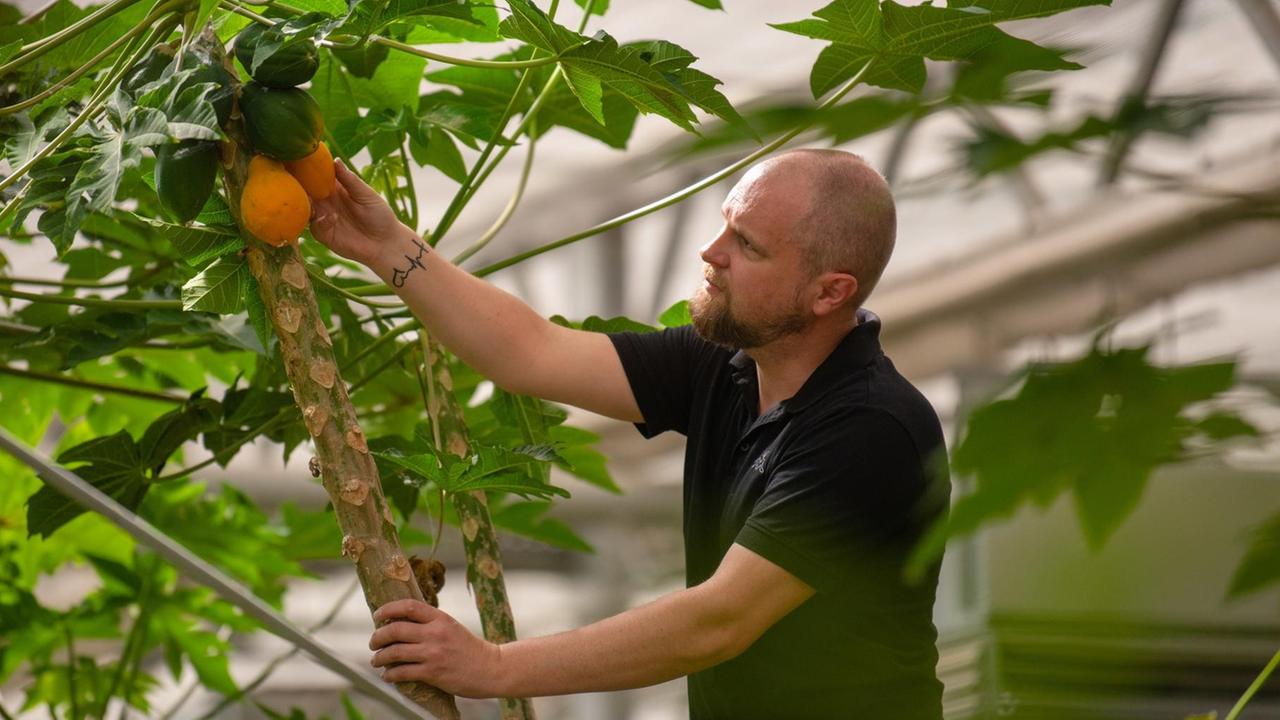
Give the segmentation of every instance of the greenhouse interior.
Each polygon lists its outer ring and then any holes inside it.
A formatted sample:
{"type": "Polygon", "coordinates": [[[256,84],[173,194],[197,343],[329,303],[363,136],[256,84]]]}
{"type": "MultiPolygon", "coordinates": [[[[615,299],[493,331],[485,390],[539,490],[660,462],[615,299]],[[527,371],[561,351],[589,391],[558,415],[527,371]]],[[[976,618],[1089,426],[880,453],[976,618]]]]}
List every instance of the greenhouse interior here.
{"type": "MultiPolygon", "coordinates": [[[[1009,101],[954,100],[958,63],[927,59],[928,78],[917,94],[861,84],[844,99],[854,109],[804,126],[796,119],[817,105],[809,78],[825,42],[777,27],[809,17],[822,3],[615,1],[603,15],[583,18],[583,1],[559,3],[557,24],[609,32],[621,43],[661,38],[689,51],[759,138],[703,112],[695,135],[645,110],[615,146],[564,126],[516,142],[462,211],[439,250],[473,272],[528,250],[537,256],[484,277],[549,318],[626,318],[657,327],[665,310],[695,294],[704,277],[701,250],[721,232],[721,203],[745,170],[734,171],[679,202],[546,253],[545,245],[655,202],[736,164],[791,127],[800,130],[784,147],[836,148],[857,154],[886,178],[897,205],[897,241],[887,269],[865,306],[881,318],[883,351],[935,409],[952,452],[964,441],[972,411],[1011,397],[1037,368],[1081,369],[1083,360],[1131,349],[1155,370],[1227,363],[1234,369],[1229,387],[1186,409],[1186,417],[1231,416],[1240,426],[1143,470],[1138,493],[1103,532],[1090,529],[1071,479],[985,515],[978,529],[949,538],[934,605],[943,717],[1104,720],[1280,719],[1280,677],[1254,683],[1280,646],[1280,205],[1280,0],[1118,0],[1001,24],[1008,34],[1060,52],[1080,69],[1021,72],[1007,79],[1009,101]],[[1241,589],[1242,565],[1270,531],[1269,582],[1241,589]],[[1231,711],[1253,683],[1247,708],[1231,711]]],[[[566,424],[593,433],[615,490],[554,465],[548,480],[572,496],[556,499],[542,528],[559,542],[500,531],[502,569],[519,638],[541,637],[587,625],[685,588],[681,505],[686,439],[673,431],[647,440],[628,423],[568,407],[566,424]]],[[[112,716],[166,718],[391,717],[385,703],[277,633],[226,625],[210,629],[240,694],[210,687],[193,666],[156,651],[137,661],[154,682],[146,691],[146,710],[113,701],[112,716]]],[[[305,576],[286,577],[276,610],[333,654],[368,675],[370,615],[350,560],[307,559],[305,576]]],[[[234,487],[267,516],[324,509],[330,498],[309,463],[316,451],[305,434],[290,452],[264,434],[227,461],[192,473],[208,493],[234,487]]],[[[571,720],[666,720],[690,716],[685,678],[635,689],[533,698],[538,717],[571,720]]],[[[481,634],[462,533],[426,510],[414,517],[419,555],[438,557],[447,569],[438,607],[481,634]]],[[[25,221],[26,234],[0,236],[0,275],[58,280],[68,269],[35,211],[25,221]]],[[[70,559],[38,573],[32,592],[40,607],[66,613],[104,585],[100,566],[70,559]]],[[[0,636],[0,709],[11,718],[106,717],[29,700],[38,672],[5,659],[0,636]]],[[[420,232],[451,211],[457,182],[435,165],[404,159],[420,232]]],[[[6,498],[0,508],[0,550],[26,563],[26,498],[6,498]]],[[[1044,437],[1044,478],[1122,459],[1116,447],[1075,446],[1080,464],[1056,469],[1057,438],[1044,437]]],[[[26,435],[46,459],[64,450],[81,420],[60,415],[26,435]]],[[[5,429],[22,428],[24,377],[11,373],[0,387],[5,429]]],[[[74,652],[115,663],[122,641],[86,632],[74,652]]],[[[420,43],[449,56],[492,58],[504,50],[491,43],[420,43]]],[[[5,297],[4,334],[36,323],[20,313],[40,300],[5,297]]],[[[513,718],[493,700],[457,698],[465,718],[513,718]]],[[[207,443],[190,437],[167,471],[213,458],[207,443]]],[[[377,283],[364,267],[323,263],[325,275],[377,283]]],[[[952,459],[952,503],[978,487],[952,459]]],[[[1036,456],[1031,428],[1008,440],[1010,455],[1036,456]]],[[[210,375],[207,396],[220,399],[235,383],[210,375]]],[[[359,169],[379,160],[371,145],[348,158],[359,169]]],[[[44,370],[18,353],[5,361],[17,372],[44,370]]],[[[18,0],[18,17],[49,11],[41,1],[18,0]]],[[[72,253],[97,243],[87,225],[71,242],[72,253]]],[[[497,390],[479,378],[471,402],[479,405],[497,390]]],[[[223,316],[223,327],[252,323],[247,310],[223,316]]],[[[303,255],[312,261],[329,251],[303,238],[303,255]]],[[[481,151],[462,143],[459,157],[469,168],[481,151]]],[[[33,470],[10,463],[4,473],[20,473],[35,488],[33,470]]],[[[369,308],[338,298],[348,316],[369,308]]],[[[79,377],[106,381],[107,372],[84,371],[79,377]]],[[[124,266],[97,279],[124,280],[124,266]]],[[[425,78],[446,65],[428,59],[425,78]]]]}

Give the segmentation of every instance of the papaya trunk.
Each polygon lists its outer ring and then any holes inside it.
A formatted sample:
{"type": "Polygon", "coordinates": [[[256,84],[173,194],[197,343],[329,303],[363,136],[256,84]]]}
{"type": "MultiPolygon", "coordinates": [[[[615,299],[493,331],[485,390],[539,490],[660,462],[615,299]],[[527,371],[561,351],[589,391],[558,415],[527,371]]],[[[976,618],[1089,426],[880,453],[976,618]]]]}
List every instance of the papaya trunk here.
{"type": "MultiPolygon", "coordinates": [[[[370,611],[396,599],[424,599],[399,542],[390,506],[384,496],[375,464],[334,359],[332,344],[318,310],[315,294],[295,243],[273,248],[243,230],[249,269],[255,279],[275,333],[293,395],[315,446],[325,490],[329,493],[343,537],[343,554],[354,562],[370,611]]],[[[234,217],[240,219],[240,196],[246,181],[249,159],[241,115],[235,111],[224,128],[227,135],[221,158],[228,199],[234,217]]],[[[453,696],[434,687],[419,683],[397,683],[397,687],[407,697],[441,719],[456,720],[460,718],[453,696]]],[[[200,40],[217,60],[229,66],[223,48],[211,30],[206,28],[200,40]]]]}
{"type": "MultiPolygon", "coordinates": [[[[478,491],[467,493],[451,493],[450,498],[458,518],[468,563],[467,581],[472,590],[485,637],[490,642],[501,644],[516,640],[514,620],[505,585],[500,547],[489,513],[485,493],[478,491]]],[[[427,367],[423,377],[427,383],[428,412],[437,449],[465,459],[471,452],[468,428],[453,391],[452,379],[442,349],[422,331],[420,335],[427,367]]],[[[533,705],[527,698],[501,698],[500,703],[503,720],[535,720],[533,705]]]]}

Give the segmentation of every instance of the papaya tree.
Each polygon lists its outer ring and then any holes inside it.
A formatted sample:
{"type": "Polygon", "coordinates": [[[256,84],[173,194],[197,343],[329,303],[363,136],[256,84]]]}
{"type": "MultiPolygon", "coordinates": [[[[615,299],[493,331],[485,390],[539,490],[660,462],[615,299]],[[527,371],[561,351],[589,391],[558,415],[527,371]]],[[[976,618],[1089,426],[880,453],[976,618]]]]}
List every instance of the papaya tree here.
{"type": "MultiPolygon", "coordinates": [[[[84,10],[61,0],[28,17],[0,4],[0,119],[7,170],[0,182],[3,251],[0,389],[6,429],[30,445],[42,445],[100,491],[236,578],[278,609],[288,580],[307,576],[306,561],[346,557],[370,608],[398,598],[434,599],[443,579],[438,560],[407,554],[406,544],[431,544],[456,527],[467,553],[467,578],[487,640],[515,639],[514,613],[505,589],[498,529],[578,551],[591,547],[546,511],[569,491],[551,483],[551,467],[615,492],[591,433],[567,425],[564,411],[540,400],[482,388],[483,379],[438,345],[382,284],[367,282],[356,267],[306,237],[311,201],[332,191],[334,157],[359,170],[427,246],[437,246],[497,166],[520,147],[525,161],[512,205],[520,201],[542,135],[569,130],[622,150],[641,115],[655,115],[689,132],[721,127],[752,145],[738,161],[656,202],[473,271],[484,276],[671,206],[735,173],[834,116],[865,132],[910,121],[938,100],[924,95],[926,60],[955,64],[972,100],[1007,101],[1011,75],[1077,69],[1064,54],[1006,34],[998,24],[1054,14],[1107,0],[961,0],[910,7],[876,0],[836,0],[803,19],[760,32],[791,31],[823,43],[809,81],[815,104],[783,117],[743,119],[689,50],[664,40],[624,43],[586,26],[607,21],[608,0],[577,0],[576,28],[563,23],[560,2],[449,0],[270,0],[115,0],[84,10]],[[324,512],[287,505],[271,518],[233,486],[209,490],[194,474],[214,464],[225,468],[243,447],[262,439],[282,446],[284,462],[302,448],[331,502],[324,512]],[[418,203],[422,167],[431,167],[454,196],[440,217],[426,218],[418,203]],[[427,49],[448,41],[496,47],[453,57],[427,49]],[[875,86],[893,93],[844,100],[858,85],[875,86]]],[[[172,716],[178,709],[152,707],[153,656],[231,702],[246,698],[262,677],[240,686],[228,671],[229,636],[261,627],[223,596],[179,581],[178,571],[8,458],[0,458],[8,482],[0,492],[0,682],[20,673],[29,680],[21,711],[42,706],[54,717],[104,717],[111,708],[172,716]],[[33,591],[40,578],[71,563],[90,566],[101,584],[70,610],[42,604],[33,591]],[[86,640],[106,638],[120,648],[105,661],[86,652],[86,640]]],[[[406,683],[400,691],[437,717],[458,717],[454,699],[434,688],[406,683]]],[[[454,260],[464,263],[498,234],[510,211],[454,260]]],[[[503,718],[532,718],[529,699],[501,699],[503,718]]],[[[634,320],[589,318],[585,329],[645,328],[634,320]]],[[[688,321],[678,306],[660,318],[662,325],[688,321]]],[[[693,0],[715,10],[719,0],[693,0]]]]}

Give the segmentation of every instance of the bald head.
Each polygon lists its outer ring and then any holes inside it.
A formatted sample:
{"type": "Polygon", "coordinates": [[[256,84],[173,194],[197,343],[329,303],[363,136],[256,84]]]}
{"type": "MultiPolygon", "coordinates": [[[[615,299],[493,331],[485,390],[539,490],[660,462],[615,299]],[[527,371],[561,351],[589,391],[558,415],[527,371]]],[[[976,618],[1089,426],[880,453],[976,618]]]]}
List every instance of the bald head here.
{"type": "Polygon", "coordinates": [[[892,253],[896,234],[896,211],[889,187],[881,175],[855,154],[833,149],[799,149],[782,154],[768,161],[768,171],[792,175],[808,185],[808,211],[794,224],[793,237],[803,244],[803,256],[812,277],[831,271],[852,274],[858,280],[858,289],[852,300],[853,308],[860,307],[876,285],[892,253]]]}

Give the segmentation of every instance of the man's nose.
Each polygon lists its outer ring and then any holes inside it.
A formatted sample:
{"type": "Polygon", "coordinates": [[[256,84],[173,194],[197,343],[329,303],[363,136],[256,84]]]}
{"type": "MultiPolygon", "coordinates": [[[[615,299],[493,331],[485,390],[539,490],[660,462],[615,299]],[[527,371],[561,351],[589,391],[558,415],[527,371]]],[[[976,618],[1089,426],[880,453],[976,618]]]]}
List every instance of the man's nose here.
{"type": "Polygon", "coordinates": [[[708,264],[718,267],[726,267],[728,262],[728,257],[723,248],[723,243],[724,233],[720,235],[700,248],[699,254],[702,260],[708,264]]]}

